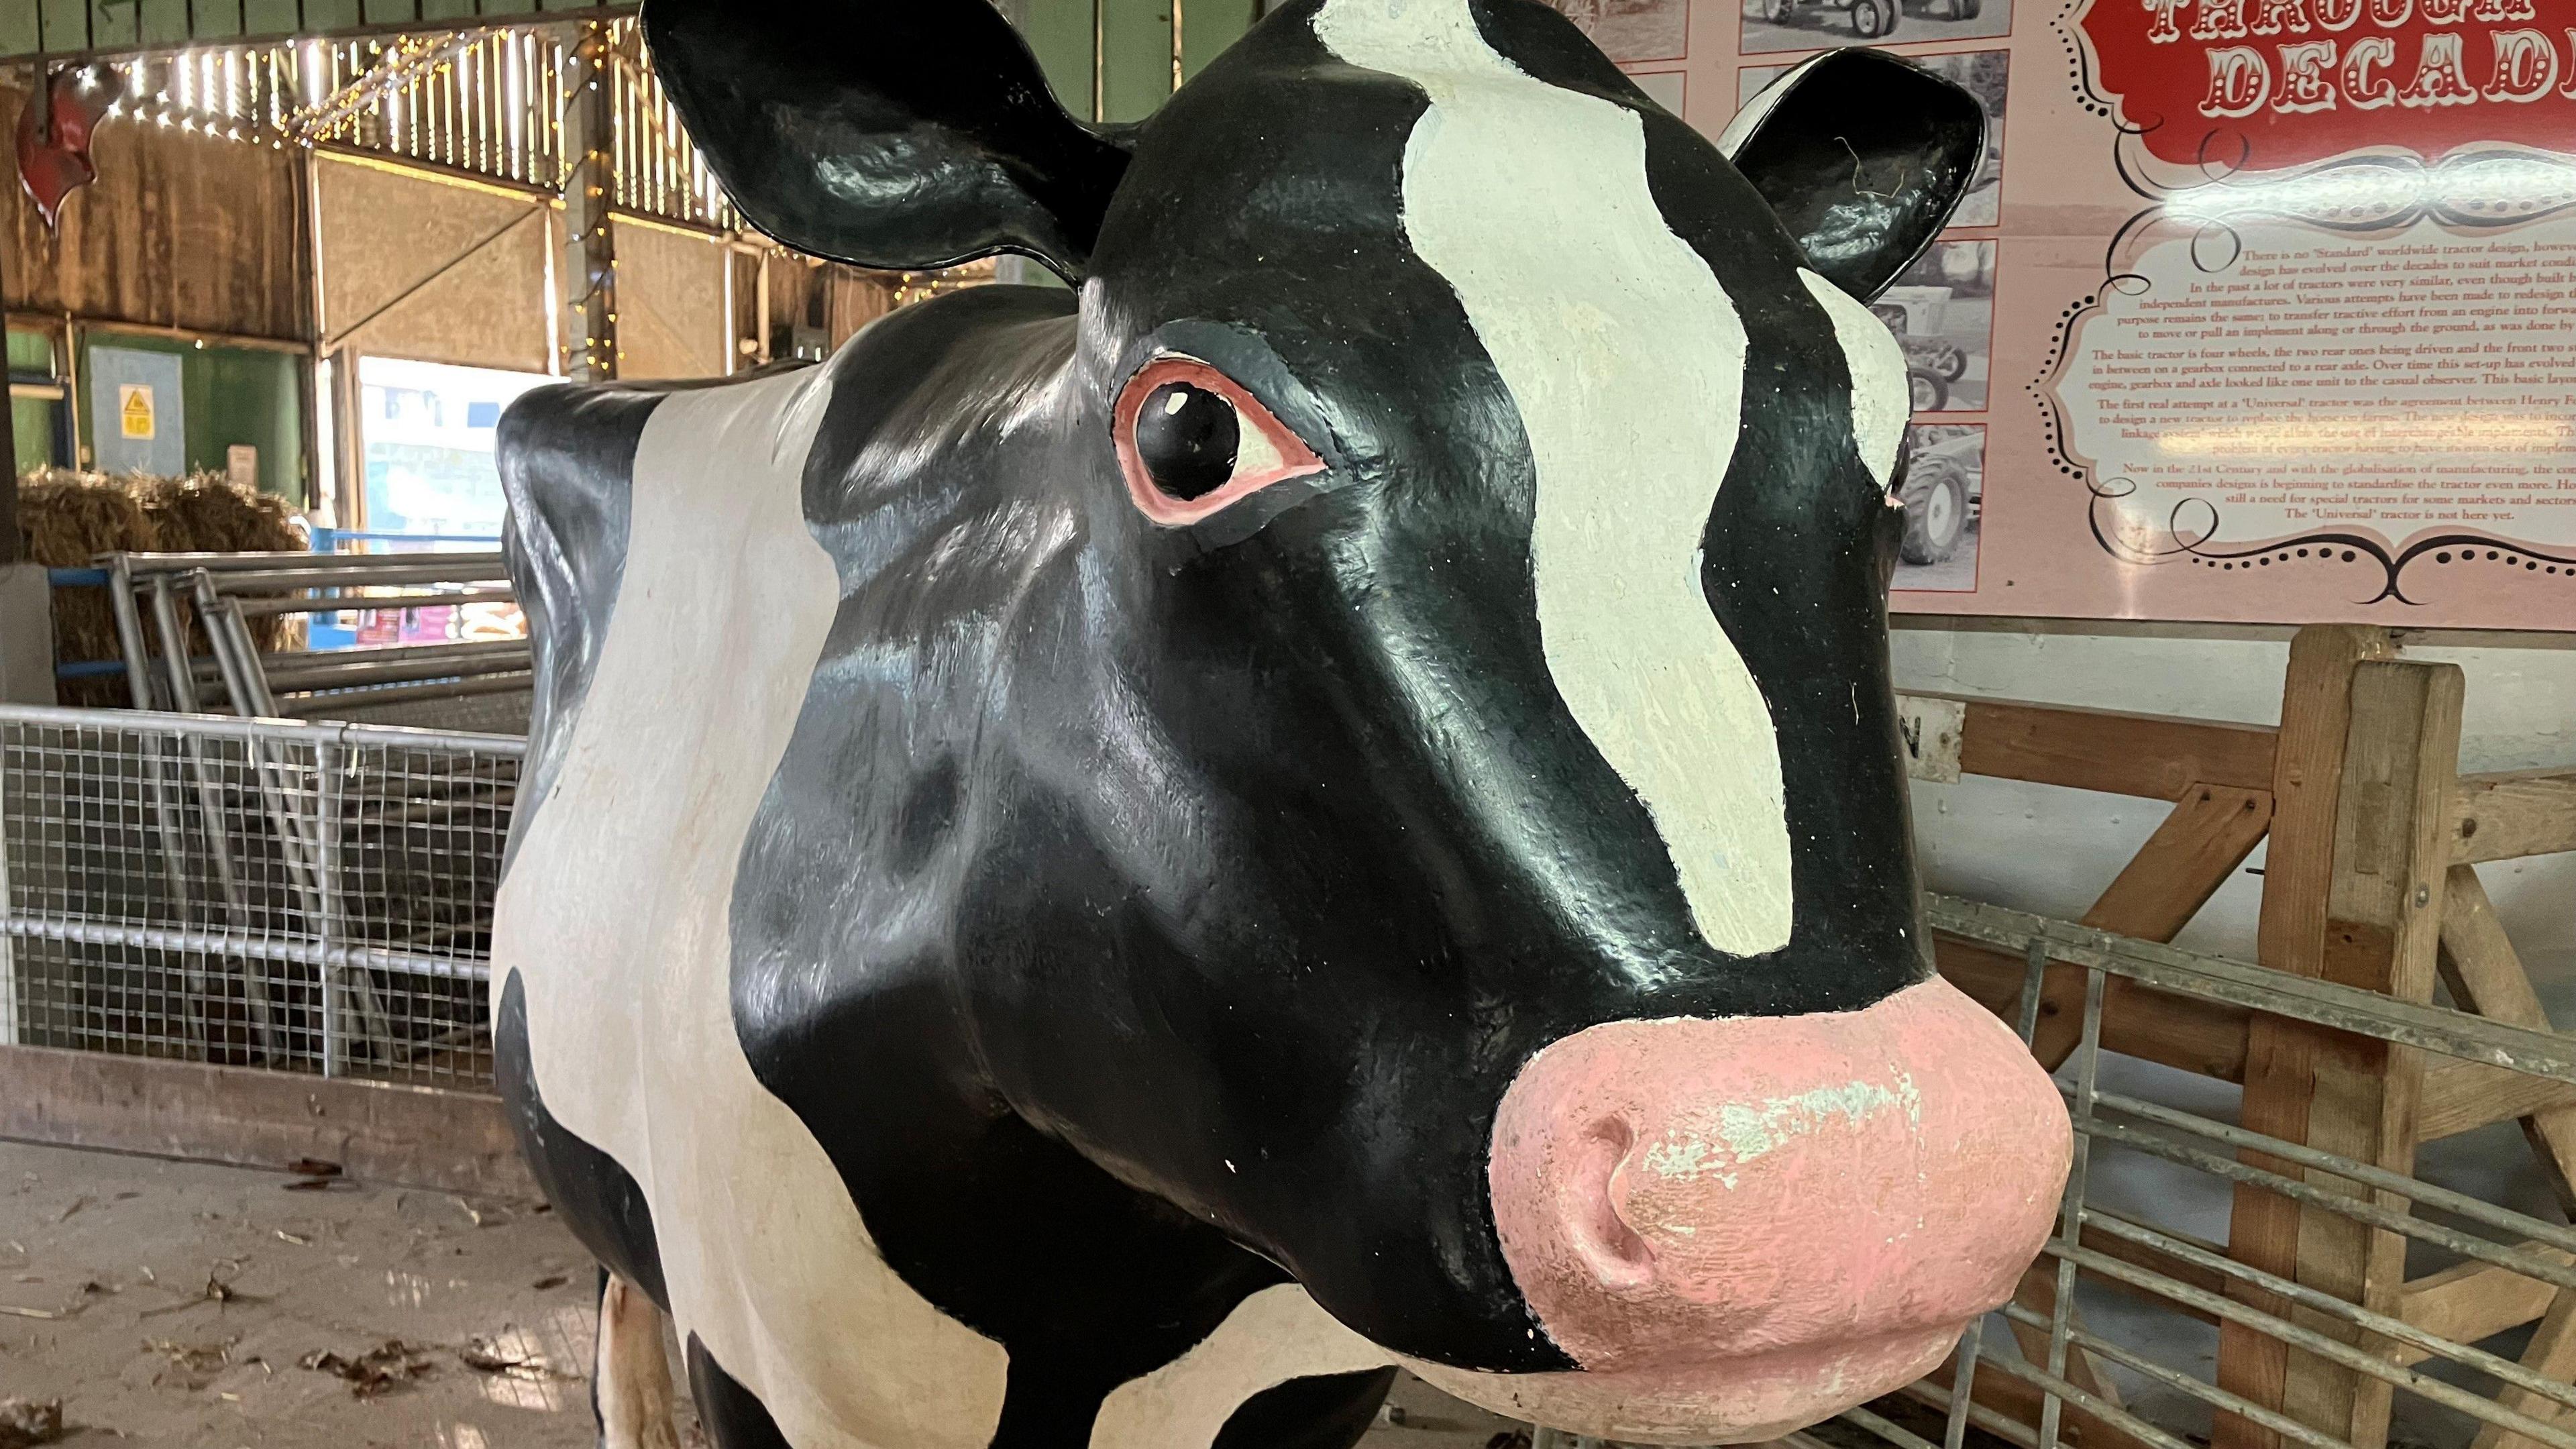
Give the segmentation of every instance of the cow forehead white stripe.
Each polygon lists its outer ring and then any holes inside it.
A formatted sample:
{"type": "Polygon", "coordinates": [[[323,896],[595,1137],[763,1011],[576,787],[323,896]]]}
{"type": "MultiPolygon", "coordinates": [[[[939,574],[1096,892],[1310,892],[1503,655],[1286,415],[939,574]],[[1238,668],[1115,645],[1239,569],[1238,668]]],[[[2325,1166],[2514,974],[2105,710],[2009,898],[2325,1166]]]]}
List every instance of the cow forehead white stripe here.
{"type": "Polygon", "coordinates": [[[1703,593],[1700,543],[1739,435],[1747,339],[1736,308],[1703,259],[1669,229],[1648,190],[1642,124],[1630,110],[1533,79],[1485,44],[1465,0],[1329,0],[1313,21],[1318,38],[1346,62],[1413,81],[1431,100],[1407,142],[1400,200],[1409,245],[1449,282],[1518,408],[1537,471],[1533,555],[1539,623],[1546,661],[1560,696],[1600,753],[1642,800],[1664,840],[1700,934],[1720,952],[1749,956],[1783,947],[1791,937],[1791,866],[1778,741],[1766,700],[1703,593]]]}
{"type": "Polygon", "coordinates": [[[1911,395],[1901,346],[1885,324],[1854,298],[1815,272],[1801,268],[1800,278],[1829,316],[1848,365],[1854,441],[1862,461],[1882,489],[1889,484],[1910,415],[1911,395]]]}
{"type": "Polygon", "coordinates": [[[834,369],[669,394],[649,416],[635,460],[625,576],[552,794],[532,816],[495,906],[494,973],[521,973],[534,1078],[544,1103],[567,1130],[609,1154],[635,1178],[649,1203],[675,1319],[761,1400],[795,1449],[976,1449],[988,1440],[1004,1395],[1005,1351],[924,1301],[882,1261],[837,1169],[799,1117],[754,1077],[730,1013],[731,899],[745,836],[791,736],[839,598],[834,564],[804,526],[798,486],[834,369]]]}

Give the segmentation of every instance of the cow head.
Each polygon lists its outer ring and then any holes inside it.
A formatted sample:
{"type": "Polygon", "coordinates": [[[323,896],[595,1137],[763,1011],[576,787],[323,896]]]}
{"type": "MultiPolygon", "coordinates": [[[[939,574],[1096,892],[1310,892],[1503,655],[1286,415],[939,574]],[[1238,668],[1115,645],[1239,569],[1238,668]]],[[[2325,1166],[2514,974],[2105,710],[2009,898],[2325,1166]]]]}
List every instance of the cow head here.
{"type": "Polygon", "coordinates": [[[977,741],[946,809],[962,894],[957,992],[979,1071],[1014,1111],[1109,1173],[1286,1266],[1330,1312],[1459,1393],[1552,1422],[1635,1438],[1767,1438],[1928,1370],[1966,1320],[2002,1301],[2046,1232],[2068,1153],[2058,1097],[2012,1035],[1927,969],[1886,657],[1884,595],[1902,512],[1890,502],[1909,396],[1898,346],[1862,306],[1929,242],[1977,166],[1983,125],[1965,92],[1873,52],[1836,51],[1784,76],[1715,145],[1646,98],[1571,25],[1534,0],[1290,0],[1136,128],[1085,127],[1065,117],[1017,36],[979,0],[860,7],[649,0],[644,21],[672,96],[745,214],[793,246],[873,266],[927,267],[1006,250],[1038,258],[1079,293],[995,432],[1028,475],[1012,486],[1068,540],[1031,578],[973,682],[977,741]]]}

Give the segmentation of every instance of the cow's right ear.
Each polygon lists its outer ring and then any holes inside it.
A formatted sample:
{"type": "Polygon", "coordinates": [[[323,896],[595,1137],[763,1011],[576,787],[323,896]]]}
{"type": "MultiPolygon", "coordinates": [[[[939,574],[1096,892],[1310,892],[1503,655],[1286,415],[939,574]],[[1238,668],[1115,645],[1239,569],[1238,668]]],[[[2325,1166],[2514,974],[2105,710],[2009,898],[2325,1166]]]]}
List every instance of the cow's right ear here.
{"type": "Polygon", "coordinates": [[[836,0],[646,0],[641,20],[656,70],[700,150],[743,214],[764,232],[797,249],[867,267],[926,270],[1004,251],[1031,256],[1073,283],[1082,277],[1105,209],[1129,159],[1125,149],[1071,119],[1053,99],[1037,62],[1018,34],[986,0],[906,0],[874,4],[836,0]]]}
{"type": "Polygon", "coordinates": [[[1973,95],[1938,75],[1875,51],[1845,48],[1791,67],[1744,106],[1716,143],[1778,214],[1817,272],[1862,302],[1874,298],[1931,243],[1969,187],[1982,161],[1986,142],[1984,113],[1973,95]]]}

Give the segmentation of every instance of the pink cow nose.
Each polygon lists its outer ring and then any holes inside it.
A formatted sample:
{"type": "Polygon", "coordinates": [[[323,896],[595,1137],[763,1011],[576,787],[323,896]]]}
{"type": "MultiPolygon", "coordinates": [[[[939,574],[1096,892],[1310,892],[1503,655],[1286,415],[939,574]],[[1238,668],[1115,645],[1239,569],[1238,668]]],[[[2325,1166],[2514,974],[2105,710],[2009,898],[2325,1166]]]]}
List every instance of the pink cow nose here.
{"type": "Polygon", "coordinates": [[[1502,1249],[1524,1295],[1555,1342],[1591,1373],[1656,1380],[1673,1390],[1694,1379],[1734,1401],[1731,1416],[1747,1426],[1795,1426],[1896,1387],[1936,1363],[1967,1320],[2003,1302],[2049,1232],[2069,1161],[2069,1123],[2057,1092],[2017,1038],[1970,999],[1936,977],[1855,1012],[1772,1018],[1630,1020],[1595,1026],[1546,1047],[1522,1070],[1503,1098],[1488,1173],[1502,1249]]]}

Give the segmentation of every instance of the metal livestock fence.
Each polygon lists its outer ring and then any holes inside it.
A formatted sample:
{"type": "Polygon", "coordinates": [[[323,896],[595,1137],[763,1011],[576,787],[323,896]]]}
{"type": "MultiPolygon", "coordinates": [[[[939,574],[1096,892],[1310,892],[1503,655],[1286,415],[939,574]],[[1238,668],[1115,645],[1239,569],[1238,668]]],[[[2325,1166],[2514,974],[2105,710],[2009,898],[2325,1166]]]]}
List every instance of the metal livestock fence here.
{"type": "MultiPolygon", "coordinates": [[[[2576,1449],[2576,1228],[2499,1202],[2518,1195],[2557,1201],[2557,1191],[2518,1192],[2509,1166],[2525,1154],[2511,1120],[2454,1140],[2460,1150],[2421,1160],[2411,1175],[2238,1127],[2224,1099],[2174,1106],[2189,1090],[2101,1046],[2105,987],[2116,978],[2154,993],[2262,1013],[2528,1078],[2532,1087],[2576,1087],[2576,1038],[1970,901],[1931,896],[1931,926],[2025,959],[2019,1032],[2032,1038],[2050,962],[2070,963],[2085,974],[2081,1045],[2058,1075],[2077,1136],[2058,1226],[2012,1304],[1967,1331],[1949,1365],[1900,1394],[1788,1437],[1787,1449],[1960,1449],[1971,1441],[2020,1449],[2286,1449],[2576,1449]],[[2250,1188],[2359,1225],[2407,1261],[2405,1290],[2369,1304],[2246,1265],[2200,1229],[2223,1231],[2227,1198],[2250,1188]],[[2222,1331],[2266,1339],[2295,1374],[2302,1363],[2333,1370],[2332,1391],[2266,1406],[2216,1382],[2222,1331]],[[2111,1085],[2114,1074],[2137,1079],[2162,1100],[2111,1085]]],[[[1540,1433],[1537,1449],[1591,1442],[1540,1433]]]]}
{"type": "Polygon", "coordinates": [[[126,711],[6,707],[0,719],[0,1042],[490,1090],[487,988],[490,914],[525,741],[503,736],[126,711]]]}

